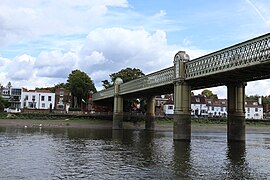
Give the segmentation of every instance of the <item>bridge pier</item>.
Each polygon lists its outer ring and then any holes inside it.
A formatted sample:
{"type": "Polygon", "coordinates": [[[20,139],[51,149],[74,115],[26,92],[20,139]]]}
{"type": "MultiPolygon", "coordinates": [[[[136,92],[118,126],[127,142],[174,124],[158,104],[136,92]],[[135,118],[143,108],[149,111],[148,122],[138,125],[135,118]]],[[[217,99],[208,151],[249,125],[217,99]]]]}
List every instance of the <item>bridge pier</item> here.
{"type": "Polygon", "coordinates": [[[147,109],[146,114],[145,129],[148,130],[154,130],[155,126],[155,96],[150,96],[152,97],[148,97],[147,100],[147,109]]]}
{"type": "Polygon", "coordinates": [[[189,59],[188,55],[183,51],[179,51],[175,56],[174,61],[174,77],[175,75],[174,84],[174,118],[173,135],[173,139],[176,140],[181,140],[190,141],[191,139],[191,116],[190,112],[191,100],[191,87],[185,80],[185,64],[189,59]]]}
{"type": "Polygon", "coordinates": [[[228,111],[227,126],[227,137],[228,141],[245,141],[245,89],[246,83],[234,83],[236,84],[231,84],[227,85],[228,106],[227,113],[228,111]]]}
{"type": "Polygon", "coordinates": [[[121,78],[117,78],[115,81],[115,86],[114,103],[113,120],[113,129],[123,129],[123,96],[122,98],[119,94],[119,90],[120,84],[124,83],[123,82],[121,78]]]}

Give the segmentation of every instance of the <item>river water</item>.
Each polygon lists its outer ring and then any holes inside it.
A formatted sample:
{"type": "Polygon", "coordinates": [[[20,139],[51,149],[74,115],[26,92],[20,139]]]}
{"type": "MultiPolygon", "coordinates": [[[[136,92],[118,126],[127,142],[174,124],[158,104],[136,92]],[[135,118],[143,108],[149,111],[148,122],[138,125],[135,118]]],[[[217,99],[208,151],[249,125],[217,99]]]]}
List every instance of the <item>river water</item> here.
{"type": "Polygon", "coordinates": [[[99,179],[191,179],[270,179],[270,134],[247,134],[247,139],[246,143],[227,143],[226,133],[192,133],[192,142],[174,142],[172,132],[163,132],[161,131],[149,132],[142,130],[125,130],[119,131],[108,129],[83,129],[67,128],[69,129],[30,128],[0,127],[0,179],[99,179]]]}

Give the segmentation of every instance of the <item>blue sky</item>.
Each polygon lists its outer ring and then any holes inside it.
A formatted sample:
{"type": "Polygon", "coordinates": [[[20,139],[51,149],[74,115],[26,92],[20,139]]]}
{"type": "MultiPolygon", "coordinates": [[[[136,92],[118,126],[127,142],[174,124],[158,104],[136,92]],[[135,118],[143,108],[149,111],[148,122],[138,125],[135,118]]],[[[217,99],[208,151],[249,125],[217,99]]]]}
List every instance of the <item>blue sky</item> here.
{"type": "MultiPolygon", "coordinates": [[[[172,66],[174,54],[181,50],[185,50],[193,59],[206,54],[269,32],[270,28],[270,1],[264,0],[222,0],[198,0],[194,1],[174,0],[129,0],[79,0],[75,1],[71,0],[1,0],[0,7],[0,83],[5,86],[10,80],[14,86],[29,88],[52,86],[58,83],[65,82],[68,75],[73,69],[79,69],[86,72],[94,81],[98,89],[102,89],[101,81],[109,78],[109,74],[127,67],[140,68],[144,73],[148,73],[172,66]]],[[[270,95],[269,80],[248,83],[247,94],[270,95]],[[253,89],[254,84],[259,88],[253,89]]],[[[226,97],[226,87],[211,89],[221,97],[226,97]]]]}

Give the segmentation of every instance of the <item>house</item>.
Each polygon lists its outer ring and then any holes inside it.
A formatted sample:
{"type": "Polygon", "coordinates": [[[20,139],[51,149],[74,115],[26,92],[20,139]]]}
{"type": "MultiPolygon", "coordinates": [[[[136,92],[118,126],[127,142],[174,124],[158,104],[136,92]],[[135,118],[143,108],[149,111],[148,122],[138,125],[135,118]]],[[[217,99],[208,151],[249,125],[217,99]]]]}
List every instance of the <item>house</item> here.
{"type": "MultiPolygon", "coordinates": [[[[191,115],[198,117],[212,117],[223,118],[227,117],[227,99],[208,99],[203,96],[199,95],[195,96],[191,96],[191,115]]],[[[257,100],[246,100],[245,103],[245,118],[248,119],[263,119],[263,108],[262,103],[260,98],[257,100]]],[[[165,115],[173,115],[174,111],[174,104],[172,100],[168,100],[164,105],[164,111],[165,115]]]]}
{"type": "Polygon", "coordinates": [[[55,95],[55,110],[68,112],[69,108],[70,107],[72,98],[71,93],[70,91],[64,88],[58,88],[57,90],[56,88],[55,95]]]}
{"type": "Polygon", "coordinates": [[[205,97],[202,95],[196,95],[191,97],[191,114],[192,116],[201,117],[207,117],[208,115],[208,109],[207,105],[205,101],[205,97]]]}
{"type": "Polygon", "coordinates": [[[206,104],[208,108],[207,113],[208,111],[208,117],[227,117],[227,100],[225,99],[205,99],[206,103],[206,104]]]}
{"type": "Polygon", "coordinates": [[[163,109],[165,116],[172,116],[174,113],[174,103],[172,99],[170,99],[166,101],[163,105],[163,109]]]}
{"type": "Polygon", "coordinates": [[[259,100],[246,100],[245,103],[245,118],[248,119],[263,119],[263,107],[262,105],[261,98],[257,99],[259,100]]]}
{"type": "Polygon", "coordinates": [[[54,109],[55,103],[55,93],[53,93],[48,90],[31,90],[23,89],[21,95],[22,99],[20,103],[22,108],[37,109],[54,109]]]}

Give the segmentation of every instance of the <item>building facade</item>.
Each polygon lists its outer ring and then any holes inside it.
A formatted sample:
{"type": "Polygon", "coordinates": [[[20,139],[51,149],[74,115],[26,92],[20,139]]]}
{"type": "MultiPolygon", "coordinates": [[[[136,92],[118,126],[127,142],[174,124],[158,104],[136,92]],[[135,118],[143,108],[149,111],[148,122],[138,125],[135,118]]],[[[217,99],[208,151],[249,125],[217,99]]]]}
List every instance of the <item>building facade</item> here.
{"type": "Polygon", "coordinates": [[[72,98],[71,93],[70,91],[65,89],[66,88],[58,88],[57,90],[56,88],[55,95],[55,110],[68,112],[70,105],[71,107],[71,102],[72,98]]]}
{"type": "Polygon", "coordinates": [[[249,100],[245,101],[245,118],[248,119],[263,119],[263,108],[260,98],[259,101],[253,100],[249,100]]]}
{"type": "Polygon", "coordinates": [[[55,93],[53,93],[48,90],[31,90],[23,89],[22,93],[21,97],[22,96],[21,106],[22,108],[37,109],[54,109],[55,103],[55,93]]]}
{"type": "MultiPolygon", "coordinates": [[[[222,118],[226,118],[227,116],[227,99],[208,99],[203,96],[199,95],[197,96],[192,96],[191,99],[191,115],[197,117],[207,117],[222,118]]],[[[256,100],[249,100],[245,101],[245,118],[248,119],[263,119],[263,107],[260,99],[256,100]]],[[[163,111],[166,116],[170,116],[174,114],[174,104],[172,100],[168,100],[163,106],[164,106],[163,111]]]]}

